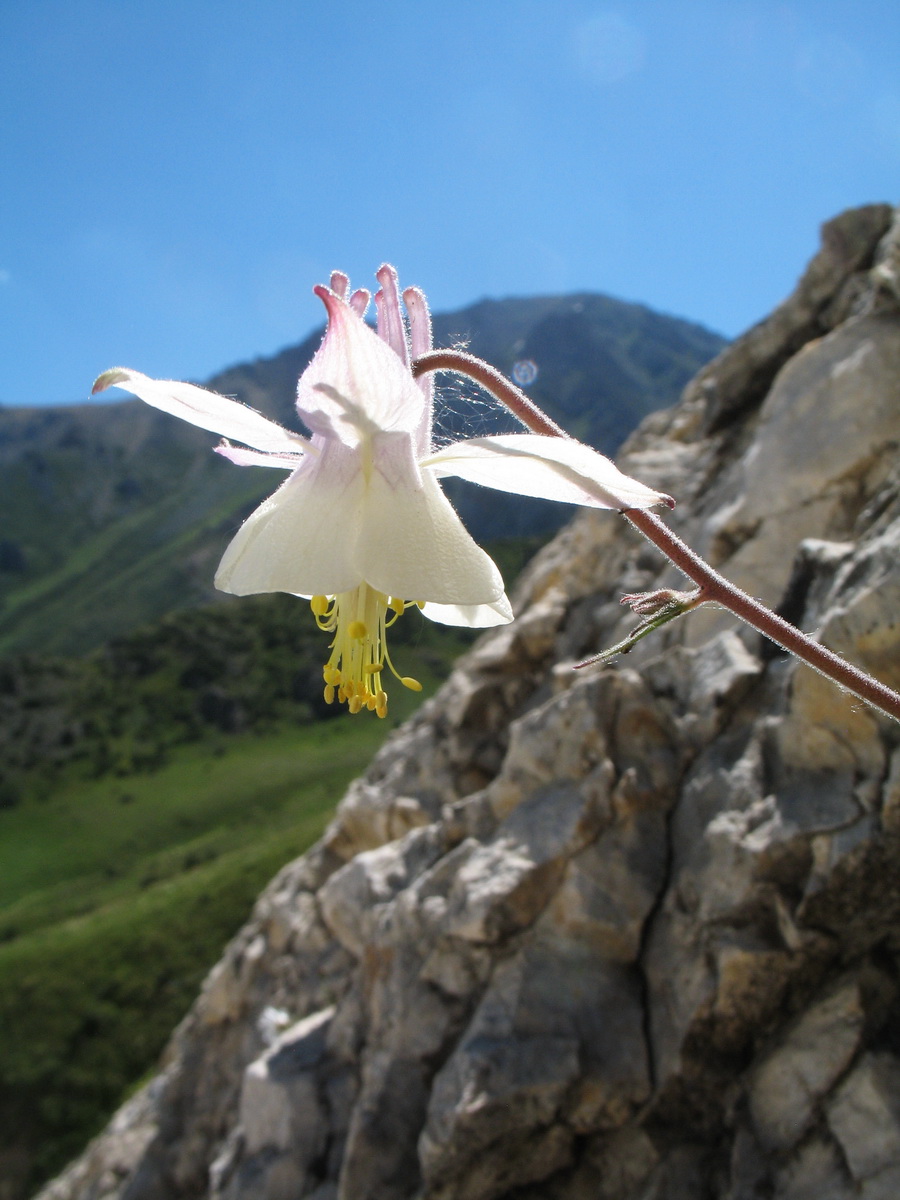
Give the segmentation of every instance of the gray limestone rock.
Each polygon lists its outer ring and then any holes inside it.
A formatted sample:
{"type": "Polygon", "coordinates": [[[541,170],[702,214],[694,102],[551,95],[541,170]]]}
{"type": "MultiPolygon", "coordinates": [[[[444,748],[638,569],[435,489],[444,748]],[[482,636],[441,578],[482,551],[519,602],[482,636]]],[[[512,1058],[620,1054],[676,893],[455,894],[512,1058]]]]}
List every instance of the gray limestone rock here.
{"type": "Polygon", "coordinates": [[[894,1055],[885,1052],[869,1053],[863,1055],[857,1065],[836,1091],[827,1109],[828,1125],[839,1143],[854,1179],[875,1194],[876,1186],[887,1195],[888,1181],[896,1188],[900,1180],[900,1063],[894,1055]]]}
{"type": "Polygon", "coordinates": [[[859,987],[849,982],[845,987],[805,1011],[775,1050],[764,1056],[750,1077],[748,1097],[751,1116],[758,1140],[767,1150],[780,1150],[796,1145],[812,1123],[816,1108],[852,1060],[859,1047],[863,1031],[864,1013],[859,987]]]}
{"type": "MultiPolygon", "coordinates": [[[[84,1155],[42,1193],[42,1200],[808,1200],[894,1200],[900,1182],[900,728],[719,612],[700,611],[645,640],[614,666],[573,670],[582,658],[617,641],[635,620],[618,604],[621,592],[682,585],[679,575],[612,513],[581,512],[528,567],[515,590],[516,623],[485,634],[434,699],[390,739],[343,799],[322,842],[272,881],[173,1038],[160,1076],[126,1105],[84,1155]]],[[[875,205],[838,216],[823,229],[823,246],[789,300],[702,371],[673,410],[650,417],[624,448],[623,469],[679,497],[671,524],[725,573],[831,647],[900,686],[900,309],[895,274],[900,223],[889,206],[875,205]]]]}

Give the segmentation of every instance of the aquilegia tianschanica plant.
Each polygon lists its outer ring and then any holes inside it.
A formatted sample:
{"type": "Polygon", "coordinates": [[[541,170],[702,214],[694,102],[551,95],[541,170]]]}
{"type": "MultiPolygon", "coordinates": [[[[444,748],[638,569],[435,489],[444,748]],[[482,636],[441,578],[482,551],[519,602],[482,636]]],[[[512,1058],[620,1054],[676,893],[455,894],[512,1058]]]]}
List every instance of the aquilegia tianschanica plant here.
{"type": "Polygon", "coordinates": [[[346,702],[352,713],[367,708],[385,717],[388,703],[382,677],[387,668],[409,688],[420,685],[395,671],[387,649],[386,630],[412,602],[435,621],[483,628],[513,619],[502,579],[492,560],[469,536],[438,484],[439,477],[455,475],[503,491],[616,510],[643,509],[672,500],[619,472],[610,460],[572,439],[529,433],[473,438],[436,449],[432,444],[432,377],[414,378],[409,363],[431,350],[430,316],[423,293],[410,287],[403,294],[409,324],[404,322],[395,270],[386,264],[376,274],[382,288],[376,293],[377,333],[363,320],[370,298],[365,289],[350,293],[348,277],[336,271],[329,287],[315,287],[329,318],[323,343],[298,381],[297,410],[311,437],[286,430],[249,407],[189,383],[156,380],[126,368],[108,370],[95,381],[93,392],[119,385],[154,406],[226,438],[216,450],[237,465],[263,465],[291,472],[283,484],[246,520],[226,550],[214,580],[219,589],[241,595],[279,590],[309,598],[318,625],[333,636],[324,673],[326,700],[346,702]]]}

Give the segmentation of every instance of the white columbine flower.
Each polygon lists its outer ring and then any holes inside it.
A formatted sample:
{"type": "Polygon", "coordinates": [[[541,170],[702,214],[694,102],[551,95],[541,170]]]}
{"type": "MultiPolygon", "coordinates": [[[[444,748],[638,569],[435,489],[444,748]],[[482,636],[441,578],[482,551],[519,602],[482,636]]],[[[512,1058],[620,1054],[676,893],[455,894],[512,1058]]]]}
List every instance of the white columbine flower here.
{"type": "Polygon", "coordinates": [[[378,271],[377,334],[363,320],[370,294],[361,290],[350,294],[347,276],[333,273],[330,286],[313,289],[325,304],[329,322],[323,342],[298,382],[297,409],[312,437],[286,430],[244,404],[188,383],[156,380],[129,369],[114,368],[97,378],[92,392],[119,385],[154,406],[228,439],[215,449],[237,465],[263,465],[291,472],[283,484],[249,516],[227,548],[214,580],[219,589],[240,595],[282,591],[309,598],[318,625],[334,636],[324,674],[326,699],[346,702],[352,713],[367,708],[384,717],[388,706],[381,675],[387,667],[407,686],[419,690],[419,683],[396,673],[387,651],[386,630],[411,602],[436,622],[481,627],[502,624],[513,619],[501,576],[491,558],[471,539],[439,486],[438,477],[454,475],[504,491],[604,508],[648,508],[669,498],[621,474],[611,461],[575,440],[526,433],[469,439],[436,449],[432,446],[431,377],[415,381],[408,364],[431,348],[430,318],[424,296],[416,288],[404,291],[409,333],[402,317],[396,273],[387,264],[378,271]]]}

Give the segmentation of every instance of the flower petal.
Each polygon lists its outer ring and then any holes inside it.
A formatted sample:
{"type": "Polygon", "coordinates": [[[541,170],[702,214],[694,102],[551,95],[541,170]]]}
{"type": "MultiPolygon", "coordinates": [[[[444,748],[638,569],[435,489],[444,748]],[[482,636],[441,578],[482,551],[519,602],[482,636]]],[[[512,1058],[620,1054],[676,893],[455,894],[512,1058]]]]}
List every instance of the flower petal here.
{"type": "Polygon", "coordinates": [[[358,289],[353,292],[348,301],[351,308],[360,318],[364,318],[370,299],[370,292],[366,289],[358,289]]]}
{"type": "Polygon", "coordinates": [[[235,464],[241,466],[259,466],[282,469],[297,470],[303,461],[303,455],[277,454],[247,449],[243,447],[235,446],[226,440],[214,448],[214,451],[235,464]]]}
{"type": "Polygon", "coordinates": [[[497,603],[504,594],[503,580],[491,558],[472,540],[433,476],[419,474],[413,455],[412,435],[384,434],[372,439],[372,461],[355,560],[365,581],[382,592],[411,601],[432,601],[439,604],[468,606],[497,603]]]}
{"type": "Polygon", "coordinates": [[[401,309],[397,272],[390,264],[383,264],[375,274],[382,287],[374,294],[377,314],[377,335],[392,348],[408,370],[409,364],[409,349],[401,309]]]}
{"type": "Polygon", "coordinates": [[[92,394],[114,385],[131,392],[150,405],[199,427],[265,451],[298,454],[309,448],[305,438],[281,427],[255,410],[237,401],[192,384],[168,380],[156,380],[131,369],[115,368],[101,374],[93,385],[92,394]]]}
{"type": "Polygon", "coordinates": [[[325,303],[328,313],[328,325],[323,342],[298,382],[297,407],[301,416],[313,431],[332,438],[337,437],[351,447],[359,444],[360,434],[355,424],[347,418],[346,410],[318,388],[323,384],[352,402],[380,430],[411,430],[417,428],[425,399],[396,353],[348,305],[327,288],[318,285],[314,290],[325,303]]]}
{"type": "MultiPolygon", "coordinates": [[[[403,297],[408,316],[412,359],[417,358],[431,350],[433,344],[431,318],[426,298],[420,289],[412,287],[404,290],[403,297]]],[[[434,372],[428,372],[417,379],[417,385],[423,393],[425,404],[416,433],[416,447],[420,458],[432,451],[432,442],[434,372]]]]}
{"type": "Polygon", "coordinates": [[[348,297],[350,281],[348,276],[344,272],[336,270],[331,273],[329,284],[331,290],[342,300],[346,301],[348,297]]]}
{"type": "Polygon", "coordinates": [[[498,601],[488,604],[467,606],[438,604],[426,601],[422,609],[423,615],[437,623],[474,628],[487,628],[509,623],[515,618],[506,595],[504,594],[498,601]]]}
{"type": "Polygon", "coordinates": [[[510,434],[472,439],[452,444],[422,460],[420,465],[440,477],[455,476],[502,491],[577,504],[618,510],[645,509],[658,504],[674,504],[669,497],[621,473],[613,462],[587,446],[572,439],[531,434],[510,434]]]}
{"type": "Polygon", "coordinates": [[[246,520],[224,553],[214,583],[221,590],[240,595],[279,591],[305,595],[336,594],[356,587],[364,580],[353,558],[364,500],[364,481],[357,454],[336,443],[329,444],[316,459],[310,457],[246,520]]]}

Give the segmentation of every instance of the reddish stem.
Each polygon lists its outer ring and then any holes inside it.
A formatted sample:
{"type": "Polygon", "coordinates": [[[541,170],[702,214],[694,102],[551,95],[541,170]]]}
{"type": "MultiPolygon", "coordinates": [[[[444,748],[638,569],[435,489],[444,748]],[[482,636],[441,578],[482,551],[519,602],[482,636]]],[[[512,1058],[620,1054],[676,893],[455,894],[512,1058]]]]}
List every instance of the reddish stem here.
{"type": "Polygon", "coordinates": [[[726,608],[780,646],[864,700],[900,721],[900,695],[808,636],[727,580],[712,568],[679,538],[654,514],[648,511],[630,510],[622,514],[679,569],[701,588],[701,602],[714,602],[726,608]]]}
{"type": "MultiPolygon", "coordinates": [[[[900,721],[900,694],[873,678],[806,635],[724,578],[683,542],[653,512],[631,509],[621,513],[640,533],[652,543],[684,574],[700,588],[702,602],[716,602],[774,642],[854,694],[900,721]]],[[[413,375],[417,377],[430,371],[450,370],[472,378],[498,399],[532,431],[552,436],[569,436],[497,370],[476,357],[460,351],[436,350],[423,355],[412,364],[413,375]]]]}

